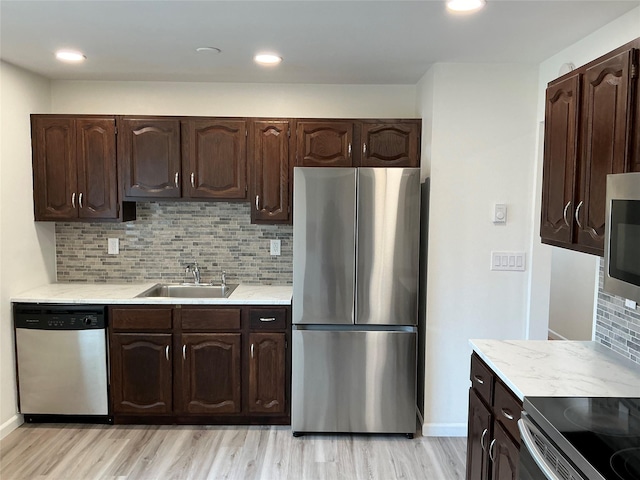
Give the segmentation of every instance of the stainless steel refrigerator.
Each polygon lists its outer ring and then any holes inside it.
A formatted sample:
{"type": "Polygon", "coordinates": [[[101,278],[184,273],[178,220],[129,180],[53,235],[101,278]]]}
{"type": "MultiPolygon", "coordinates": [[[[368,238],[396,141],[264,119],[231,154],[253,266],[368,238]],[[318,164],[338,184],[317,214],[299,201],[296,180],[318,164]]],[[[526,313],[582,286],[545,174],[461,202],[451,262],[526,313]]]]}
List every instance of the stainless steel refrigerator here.
{"type": "Polygon", "coordinates": [[[292,410],[292,431],[295,436],[308,432],[402,433],[412,437],[416,427],[416,339],[420,212],[420,171],[414,168],[317,168],[295,167],[294,176],[292,410]]]}

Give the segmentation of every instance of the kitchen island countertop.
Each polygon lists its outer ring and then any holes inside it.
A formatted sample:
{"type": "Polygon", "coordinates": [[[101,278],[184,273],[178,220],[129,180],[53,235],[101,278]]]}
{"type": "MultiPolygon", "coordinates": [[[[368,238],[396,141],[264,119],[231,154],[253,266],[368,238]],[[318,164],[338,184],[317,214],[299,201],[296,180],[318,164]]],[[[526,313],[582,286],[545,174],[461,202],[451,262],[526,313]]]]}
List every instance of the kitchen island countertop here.
{"type": "Polygon", "coordinates": [[[11,301],[18,303],[47,303],[70,304],[102,304],[113,305],[117,304],[148,305],[174,304],[219,305],[291,305],[292,286],[254,285],[240,284],[231,294],[228,298],[187,298],[165,297],[136,297],[156,285],[156,281],[146,283],[117,284],[101,283],[55,283],[41,286],[11,297],[11,301]]]}
{"type": "Polygon", "coordinates": [[[526,396],[640,397],[640,366],[603,346],[595,342],[583,341],[505,340],[475,340],[470,340],[471,347],[480,357],[521,400],[526,396]]]}

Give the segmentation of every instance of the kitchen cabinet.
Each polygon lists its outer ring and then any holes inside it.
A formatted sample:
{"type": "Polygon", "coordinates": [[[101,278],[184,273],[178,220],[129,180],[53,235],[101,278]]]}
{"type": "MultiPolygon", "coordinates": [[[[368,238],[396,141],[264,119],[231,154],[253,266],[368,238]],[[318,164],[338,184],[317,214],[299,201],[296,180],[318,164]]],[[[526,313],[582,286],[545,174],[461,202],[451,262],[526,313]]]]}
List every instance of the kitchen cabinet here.
{"type": "Polygon", "coordinates": [[[287,119],[267,120],[260,120],[252,121],[250,138],[251,200],[252,198],[251,219],[252,223],[291,223],[292,181],[292,171],[290,161],[292,121],[287,119]]]}
{"type": "Polygon", "coordinates": [[[226,200],[245,200],[247,196],[247,165],[246,142],[247,132],[246,121],[242,119],[235,119],[231,120],[212,118],[187,118],[182,120],[182,172],[183,198],[221,199],[226,200]]]}
{"type": "Polygon", "coordinates": [[[602,256],[604,248],[606,174],[621,173],[637,169],[640,144],[636,125],[640,118],[640,108],[637,103],[638,77],[638,53],[640,38],[550,83],[546,92],[545,129],[541,224],[541,239],[546,243],[602,256]]]}
{"type": "Polygon", "coordinates": [[[311,167],[353,167],[352,155],[353,151],[354,133],[355,124],[351,121],[310,121],[302,120],[297,122],[297,135],[296,166],[311,167]]]}
{"type": "Polygon", "coordinates": [[[180,142],[181,126],[179,118],[171,117],[118,117],[118,165],[120,176],[120,182],[123,187],[125,198],[137,200],[148,198],[181,198],[180,180],[181,168],[181,146],[180,142]]]}
{"type": "Polygon", "coordinates": [[[175,305],[171,306],[114,306],[109,309],[110,317],[112,403],[115,423],[195,423],[214,424],[239,423],[290,424],[289,404],[291,367],[288,346],[290,323],[289,307],[175,305]]]}
{"type": "Polygon", "coordinates": [[[35,221],[127,221],[135,218],[135,205],[127,203],[122,204],[119,200],[116,170],[116,134],[114,117],[59,115],[31,115],[35,221]]]}
{"type": "Polygon", "coordinates": [[[297,120],[297,139],[296,166],[335,167],[420,167],[419,155],[421,120],[331,120],[317,121],[297,120]]]}
{"type": "Polygon", "coordinates": [[[517,424],[521,414],[522,404],[504,384],[498,379],[493,371],[474,353],[471,359],[471,379],[472,385],[469,392],[469,406],[467,452],[467,480],[518,480],[519,451],[520,440],[517,424]]]}
{"type": "Polygon", "coordinates": [[[286,355],[287,351],[287,310],[283,308],[251,308],[249,311],[250,323],[249,343],[250,347],[249,378],[249,401],[248,408],[251,413],[285,413],[286,407],[287,385],[286,379],[287,375],[286,355]]]}
{"type": "Polygon", "coordinates": [[[420,167],[419,145],[421,120],[408,120],[402,122],[398,121],[393,123],[377,123],[361,122],[361,132],[362,144],[360,166],[365,167],[420,167]]]}
{"type": "Polygon", "coordinates": [[[172,364],[173,350],[171,329],[172,325],[172,308],[136,308],[111,308],[109,313],[110,323],[110,372],[112,407],[113,415],[126,414],[146,415],[153,414],[169,414],[173,409],[173,373],[172,364]]]}

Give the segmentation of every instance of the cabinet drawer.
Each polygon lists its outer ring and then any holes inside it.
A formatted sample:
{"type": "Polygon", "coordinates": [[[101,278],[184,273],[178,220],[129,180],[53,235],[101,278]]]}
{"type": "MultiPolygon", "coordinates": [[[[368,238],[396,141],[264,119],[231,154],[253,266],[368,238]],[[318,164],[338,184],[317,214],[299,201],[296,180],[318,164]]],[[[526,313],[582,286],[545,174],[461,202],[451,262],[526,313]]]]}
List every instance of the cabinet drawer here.
{"type": "Polygon", "coordinates": [[[491,371],[474,352],[471,359],[471,371],[470,378],[472,383],[472,387],[476,389],[481,398],[489,405],[492,405],[493,399],[493,394],[495,378],[491,371]]]}
{"type": "Polygon", "coordinates": [[[499,380],[495,385],[494,403],[493,408],[495,417],[505,428],[510,435],[520,443],[520,435],[518,430],[517,423],[521,416],[522,404],[499,380]]]}
{"type": "Polygon", "coordinates": [[[286,329],[287,321],[287,308],[253,308],[249,310],[250,326],[251,329],[272,330],[282,330],[286,329]]]}
{"type": "Polygon", "coordinates": [[[145,330],[143,331],[154,330],[168,330],[172,328],[172,310],[169,306],[168,308],[112,308],[110,311],[110,319],[111,325],[114,330],[136,331],[145,330]]]}
{"type": "Polygon", "coordinates": [[[208,331],[231,330],[239,330],[241,326],[241,308],[186,308],[182,307],[182,319],[181,323],[183,331],[208,331]]]}

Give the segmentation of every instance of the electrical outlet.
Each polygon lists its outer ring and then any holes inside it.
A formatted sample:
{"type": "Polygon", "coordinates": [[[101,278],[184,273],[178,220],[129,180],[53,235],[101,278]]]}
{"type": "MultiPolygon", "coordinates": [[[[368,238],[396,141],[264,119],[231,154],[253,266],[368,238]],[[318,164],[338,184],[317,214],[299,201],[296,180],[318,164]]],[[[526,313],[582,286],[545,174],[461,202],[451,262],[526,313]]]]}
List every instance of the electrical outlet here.
{"type": "Polygon", "coordinates": [[[279,240],[270,240],[270,254],[273,256],[279,256],[281,253],[281,241],[279,240]]]}
{"type": "Polygon", "coordinates": [[[112,255],[116,255],[119,254],[119,239],[117,238],[108,238],[108,254],[112,255]]]}

